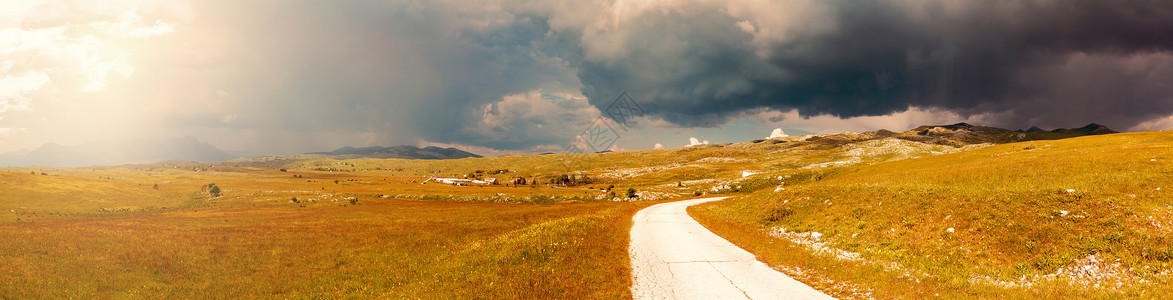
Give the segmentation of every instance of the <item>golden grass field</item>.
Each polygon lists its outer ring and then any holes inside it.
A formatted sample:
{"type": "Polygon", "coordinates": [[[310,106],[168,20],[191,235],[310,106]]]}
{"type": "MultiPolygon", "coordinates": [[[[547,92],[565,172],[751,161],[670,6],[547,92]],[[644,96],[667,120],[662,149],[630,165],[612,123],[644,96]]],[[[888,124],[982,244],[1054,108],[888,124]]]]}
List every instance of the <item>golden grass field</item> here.
{"type": "Polygon", "coordinates": [[[923,158],[814,171],[795,172],[783,191],[765,190],[747,196],[691,208],[691,213],[707,226],[781,270],[846,298],[959,298],[1162,298],[1169,293],[1173,263],[1173,194],[1173,132],[1147,132],[1007,144],[971,151],[923,158]]]}
{"type": "Polygon", "coordinates": [[[468,298],[622,298],[628,296],[627,231],[633,211],[651,203],[507,204],[411,201],[388,199],[361,200],[358,204],[306,206],[238,203],[168,210],[161,212],[111,214],[89,217],[0,224],[0,260],[0,294],[6,298],[247,297],[468,298]]]}
{"type": "Polygon", "coordinates": [[[282,155],[214,163],[174,162],[86,168],[3,168],[0,177],[0,262],[0,298],[140,298],[144,297],[313,298],[628,298],[630,281],[627,244],[631,218],[638,209],[666,200],[724,193],[735,197],[690,209],[701,223],[778,269],[837,297],[853,298],[1158,298],[1167,293],[1173,258],[1173,196],[1173,132],[1148,132],[956,147],[892,139],[850,140],[858,134],[672,149],[573,155],[513,156],[448,160],[338,159],[317,155],[282,155]],[[429,176],[526,179],[527,185],[457,186],[424,182],[429,176]],[[574,184],[551,183],[563,175],[578,181],[574,184]],[[206,190],[213,182],[222,192],[215,197],[206,190]],[[628,188],[638,193],[636,198],[625,197],[628,188]]]}
{"type": "MultiPolygon", "coordinates": [[[[283,173],[277,167],[166,162],[158,164],[76,169],[10,168],[0,173],[0,241],[0,298],[190,298],[194,297],[263,298],[619,298],[629,297],[630,273],[626,250],[631,217],[637,210],[656,202],[608,202],[525,204],[528,196],[541,195],[549,202],[575,202],[586,189],[534,186],[455,187],[451,185],[410,183],[423,178],[400,173],[319,171],[291,168],[283,173]],[[460,195],[462,200],[513,194],[521,204],[415,200],[381,196],[404,193],[415,195],[460,195]],[[212,197],[200,187],[213,182],[222,189],[221,197],[212,197]]],[[[443,196],[425,199],[452,200],[443,196]]]]}

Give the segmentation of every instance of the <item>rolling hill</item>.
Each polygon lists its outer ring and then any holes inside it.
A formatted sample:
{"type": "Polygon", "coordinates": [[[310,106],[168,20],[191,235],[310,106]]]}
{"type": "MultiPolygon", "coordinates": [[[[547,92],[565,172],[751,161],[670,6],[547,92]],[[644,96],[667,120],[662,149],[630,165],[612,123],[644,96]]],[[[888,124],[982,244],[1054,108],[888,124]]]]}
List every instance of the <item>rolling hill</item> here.
{"type": "Polygon", "coordinates": [[[395,155],[452,156],[442,148],[388,147],[346,148],[310,155],[281,155],[208,163],[174,161],[92,168],[0,168],[0,234],[12,242],[0,248],[0,257],[16,263],[0,267],[0,295],[114,295],[161,292],[184,297],[221,289],[234,295],[323,296],[369,296],[429,293],[445,298],[469,298],[486,289],[542,298],[625,298],[630,283],[626,241],[634,211],[658,201],[724,194],[732,198],[692,209],[691,214],[706,226],[781,271],[839,298],[1158,298],[1169,293],[1173,282],[1172,197],[1166,193],[1173,178],[1173,132],[1109,134],[1101,125],[1051,132],[1036,128],[1022,132],[968,124],[921,126],[910,130],[807,135],[684,148],[601,153],[435,159],[374,158],[395,155]],[[507,179],[500,185],[464,186],[426,182],[430,176],[507,179]],[[82,273],[91,278],[124,278],[80,283],[69,275],[82,273]],[[214,198],[203,189],[213,181],[224,193],[214,198]],[[585,278],[600,284],[564,285],[585,278]],[[350,282],[377,282],[376,286],[354,285],[350,282]],[[262,273],[256,266],[276,267],[262,273]]]}
{"type": "MultiPolygon", "coordinates": [[[[694,208],[693,212],[705,225],[785,272],[839,293],[839,297],[912,298],[938,297],[951,298],[1159,298],[1167,294],[1173,268],[1173,241],[1168,234],[1173,227],[1173,196],[1167,193],[1173,170],[1173,132],[1145,132],[1002,144],[968,151],[910,159],[818,169],[781,170],[773,175],[787,178],[777,189],[762,189],[750,195],[694,208]]],[[[1076,133],[1097,132],[1096,127],[1076,133]]]]}

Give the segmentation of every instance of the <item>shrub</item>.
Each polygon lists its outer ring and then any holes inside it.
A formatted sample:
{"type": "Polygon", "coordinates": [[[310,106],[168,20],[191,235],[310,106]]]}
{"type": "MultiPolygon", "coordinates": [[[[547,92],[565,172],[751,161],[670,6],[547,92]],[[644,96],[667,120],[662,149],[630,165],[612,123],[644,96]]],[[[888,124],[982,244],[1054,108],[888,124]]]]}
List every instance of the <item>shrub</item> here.
{"type": "Polygon", "coordinates": [[[221,195],[221,189],[213,183],[209,183],[207,186],[209,195],[212,197],[220,197],[221,195]]]}
{"type": "Polygon", "coordinates": [[[634,188],[629,188],[627,191],[627,198],[637,198],[636,191],[634,188]]]}
{"type": "Polygon", "coordinates": [[[768,225],[781,221],[794,214],[794,212],[789,208],[784,207],[778,208],[771,209],[762,214],[761,218],[760,216],[761,223],[768,225]]]}

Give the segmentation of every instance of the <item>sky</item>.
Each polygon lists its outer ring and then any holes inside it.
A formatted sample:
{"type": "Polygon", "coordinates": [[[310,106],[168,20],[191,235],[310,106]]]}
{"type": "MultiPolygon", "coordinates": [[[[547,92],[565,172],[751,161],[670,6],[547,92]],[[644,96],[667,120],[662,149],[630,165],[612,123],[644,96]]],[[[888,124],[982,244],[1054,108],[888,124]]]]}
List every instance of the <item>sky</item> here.
{"type": "Polygon", "coordinates": [[[0,153],[33,149],[48,143],[75,145],[98,142],[162,140],[191,137],[225,150],[258,155],[328,151],[343,146],[404,145],[456,147],[489,156],[563,151],[598,120],[609,118],[605,109],[625,91],[643,112],[616,129],[615,150],[683,147],[692,137],[717,143],[767,138],[776,127],[793,134],[890,129],[898,132],[920,125],[964,122],[1012,129],[1078,127],[1094,122],[1122,131],[1173,130],[1173,1],[995,1],[567,0],[300,1],[138,0],[88,1],[25,0],[0,2],[0,153]]]}

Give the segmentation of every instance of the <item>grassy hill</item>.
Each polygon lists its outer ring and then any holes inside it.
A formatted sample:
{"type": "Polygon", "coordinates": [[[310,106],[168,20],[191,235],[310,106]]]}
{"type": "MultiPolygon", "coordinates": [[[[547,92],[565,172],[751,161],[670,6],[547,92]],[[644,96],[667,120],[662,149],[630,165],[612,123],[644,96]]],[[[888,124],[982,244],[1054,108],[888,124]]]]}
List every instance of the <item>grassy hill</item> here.
{"type": "Polygon", "coordinates": [[[964,124],[925,126],[900,133],[885,131],[795,136],[740,143],[657,150],[430,160],[311,154],[257,157],[212,163],[173,161],[108,167],[0,169],[0,240],[0,261],[0,295],[16,297],[132,297],[136,295],[194,296],[215,292],[242,297],[408,297],[425,294],[440,298],[474,298],[487,293],[514,298],[624,298],[630,281],[626,247],[631,218],[637,210],[660,201],[716,194],[738,196],[693,211],[707,226],[788,273],[842,297],[1017,296],[1157,296],[1171,266],[1169,199],[1157,188],[1170,181],[1173,137],[1170,133],[1121,134],[1049,140],[1107,132],[1105,128],[1020,132],[964,124]],[[431,177],[498,178],[499,185],[458,186],[426,180],[431,177]],[[213,182],[221,194],[207,191],[213,182]]]}
{"type": "Polygon", "coordinates": [[[712,229],[788,273],[814,281],[845,296],[904,297],[1108,297],[1159,297],[1168,291],[1173,263],[1173,242],[1168,235],[1173,228],[1173,195],[1168,194],[1173,177],[1173,132],[1145,132],[1006,144],[965,152],[914,159],[811,171],[795,171],[782,190],[764,190],[747,196],[694,208],[691,213],[712,229]]]}

